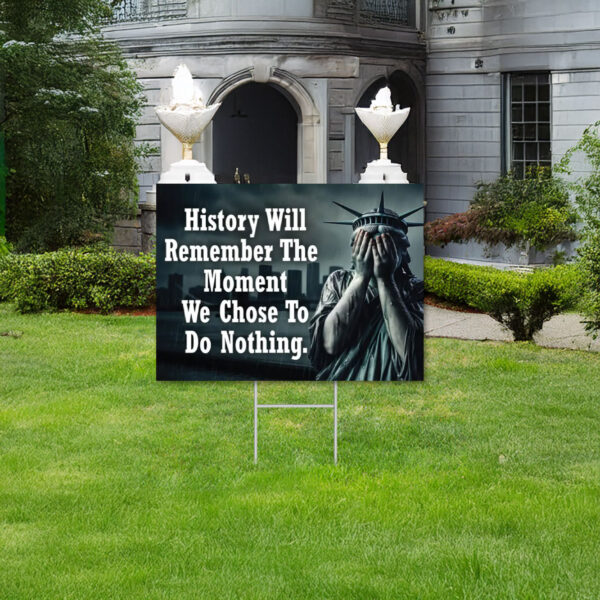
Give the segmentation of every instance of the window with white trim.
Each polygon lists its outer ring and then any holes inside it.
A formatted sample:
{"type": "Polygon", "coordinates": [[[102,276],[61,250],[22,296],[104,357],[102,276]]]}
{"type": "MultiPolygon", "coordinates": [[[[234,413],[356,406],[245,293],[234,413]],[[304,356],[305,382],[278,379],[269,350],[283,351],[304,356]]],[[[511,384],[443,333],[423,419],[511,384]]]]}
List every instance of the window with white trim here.
{"type": "Polygon", "coordinates": [[[550,93],[550,73],[513,73],[506,76],[505,139],[506,170],[511,170],[518,179],[524,177],[528,169],[535,166],[550,167],[552,163],[551,154],[551,116],[550,93]]]}

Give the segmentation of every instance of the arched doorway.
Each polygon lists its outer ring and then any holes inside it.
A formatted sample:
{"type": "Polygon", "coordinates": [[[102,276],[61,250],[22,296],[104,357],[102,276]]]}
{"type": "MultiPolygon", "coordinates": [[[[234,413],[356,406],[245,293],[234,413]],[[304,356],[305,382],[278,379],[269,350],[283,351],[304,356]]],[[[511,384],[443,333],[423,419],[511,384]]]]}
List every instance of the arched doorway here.
{"type": "Polygon", "coordinates": [[[298,114],[289,99],[271,84],[250,82],[235,88],[225,98],[213,121],[212,137],[213,141],[213,171],[218,183],[234,183],[234,175],[237,167],[243,184],[246,173],[251,183],[296,183],[298,176],[298,114]]]}
{"type": "MultiPolygon", "coordinates": [[[[398,104],[403,108],[410,106],[411,110],[407,120],[389,144],[388,149],[388,157],[394,162],[400,163],[407,175],[410,183],[423,183],[424,167],[423,151],[424,145],[423,112],[422,102],[413,81],[407,74],[400,71],[395,71],[388,80],[382,77],[371,84],[363,94],[356,106],[363,107],[369,107],[371,101],[379,90],[386,85],[390,88],[393,106],[398,104]]],[[[359,119],[355,116],[355,172],[357,178],[364,170],[368,162],[379,157],[379,146],[372,135],[359,119]]]]}

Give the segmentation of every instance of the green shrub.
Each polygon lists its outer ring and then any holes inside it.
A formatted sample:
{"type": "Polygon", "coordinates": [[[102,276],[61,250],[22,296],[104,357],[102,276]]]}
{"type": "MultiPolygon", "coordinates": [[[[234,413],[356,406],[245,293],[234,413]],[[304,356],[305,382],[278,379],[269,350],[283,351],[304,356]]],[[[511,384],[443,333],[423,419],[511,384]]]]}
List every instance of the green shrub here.
{"type": "Polygon", "coordinates": [[[6,252],[0,256],[0,301],[14,300],[14,285],[18,280],[24,265],[25,255],[13,254],[6,252]]]}
{"type": "Polygon", "coordinates": [[[584,274],[584,292],[582,298],[582,309],[584,314],[587,331],[595,337],[600,333],[600,120],[586,128],[579,142],[567,152],[557,167],[561,171],[571,174],[578,162],[574,160],[575,155],[583,155],[587,166],[583,169],[579,166],[578,170],[585,170],[585,175],[578,178],[570,184],[583,220],[583,229],[581,233],[582,246],[578,249],[579,255],[579,262],[584,274]]]}
{"type": "Polygon", "coordinates": [[[580,271],[572,264],[534,270],[531,274],[499,270],[492,267],[485,267],[461,264],[441,259],[426,257],[425,264],[425,291],[454,303],[468,306],[489,314],[512,332],[515,340],[531,340],[536,332],[541,329],[545,321],[576,304],[582,284],[580,271]]]}
{"type": "Polygon", "coordinates": [[[584,235],[585,243],[578,249],[579,257],[579,263],[584,276],[585,286],[582,296],[582,305],[586,330],[591,335],[596,338],[600,332],[600,228],[596,229],[588,227],[584,235]]]}
{"type": "Polygon", "coordinates": [[[491,183],[479,183],[469,211],[447,216],[426,224],[425,235],[427,244],[442,246],[450,242],[462,242],[473,240],[488,244],[504,243],[507,247],[516,245],[522,247],[532,246],[540,251],[564,241],[577,239],[575,227],[577,215],[570,202],[567,184],[551,174],[548,168],[529,169],[524,179],[516,178],[511,172],[491,183]]]}
{"type": "Polygon", "coordinates": [[[8,255],[0,258],[0,299],[14,301],[21,312],[33,312],[58,309],[80,309],[91,308],[106,313],[118,307],[136,308],[151,305],[155,296],[155,258],[150,255],[133,255],[112,251],[92,252],[80,249],[70,249],[43,254],[8,255]]]}
{"type": "Polygon", "coordinates": [[[7,255],[11,252],[12,248],[11,244],[8,242],[4,236],[0,236],[0,257],[7,255]]]}

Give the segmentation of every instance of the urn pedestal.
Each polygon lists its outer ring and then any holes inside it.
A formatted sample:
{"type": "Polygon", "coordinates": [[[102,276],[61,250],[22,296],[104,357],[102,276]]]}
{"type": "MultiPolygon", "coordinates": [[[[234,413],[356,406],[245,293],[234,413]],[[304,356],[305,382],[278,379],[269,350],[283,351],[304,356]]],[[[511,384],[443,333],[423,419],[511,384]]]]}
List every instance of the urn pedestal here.
{"type": "Polygon", "coordinates": [[[402,169],[400,164],[395,163],[388,159],[378,159],[368,163],[365,172],[361,174],[359,184],[378,184],[385,183],[404,184],[409,183],[407,175],[402,169]]]}

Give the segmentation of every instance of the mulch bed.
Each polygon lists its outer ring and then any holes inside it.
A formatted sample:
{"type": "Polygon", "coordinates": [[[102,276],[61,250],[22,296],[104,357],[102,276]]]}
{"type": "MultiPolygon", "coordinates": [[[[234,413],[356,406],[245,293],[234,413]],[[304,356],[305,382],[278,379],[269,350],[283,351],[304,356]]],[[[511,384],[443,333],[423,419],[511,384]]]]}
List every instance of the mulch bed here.
{"type": "Polygon", "coordinates": [[[458,305],[447,301],[436,296],[432,294],[425,294],[424,303],[439,308],[441,308],[458,312],[471,313],[482,314],[482,311],[463,305],[458,305]]]}
{"type": "MultiPolygon", "coordinates": [[[[148,306],[150,307],[132,309],[130,308],[120,308],[108,314],[112,316],[152,316],[156,315],[156,306],[148,306]]],[[[88,308],[79,310],[73,312],[84,314],[102,314],[99,310],[95,309],[88,308]]]]}

